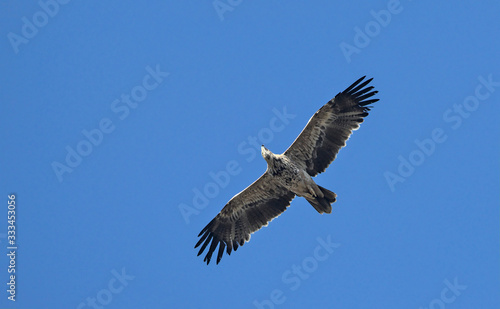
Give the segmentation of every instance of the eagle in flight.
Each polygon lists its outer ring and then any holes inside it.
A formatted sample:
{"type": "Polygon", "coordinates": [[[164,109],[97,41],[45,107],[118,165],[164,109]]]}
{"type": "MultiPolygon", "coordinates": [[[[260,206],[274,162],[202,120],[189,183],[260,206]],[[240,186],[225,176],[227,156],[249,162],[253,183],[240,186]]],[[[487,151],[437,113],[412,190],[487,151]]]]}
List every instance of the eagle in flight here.
{"type": "Polygon", "coordinates": [[[217,264],[219,263],[225,250],[229,256],[232,251],[250,240],[250,236],[285,211],[295,196],[304,197],[314,208],[320,214],[332,212],[332,205],[336,200],[335,193],[316,184],[312,178],[325,170],[335,158],[340,149],[344,147],[353,130],[357,130],[370,109],[369,105],[378,101],[378,99],[369,99],[377,93],[372,86],[366,87],[372,79],[364,80],[365,76],[358,80],[319,109],[311,118],[301,133],[287,150],[282,154],[274,154],[262,145],[261,152],[267,163],[267,169],[265,173],[248,187],[233,197],[216,216],[199,234],[200,238],[195,247],[201,246],[198,256],[208,247],[208,251],[204,259],[208,265],[218,245],[217,264]]]}

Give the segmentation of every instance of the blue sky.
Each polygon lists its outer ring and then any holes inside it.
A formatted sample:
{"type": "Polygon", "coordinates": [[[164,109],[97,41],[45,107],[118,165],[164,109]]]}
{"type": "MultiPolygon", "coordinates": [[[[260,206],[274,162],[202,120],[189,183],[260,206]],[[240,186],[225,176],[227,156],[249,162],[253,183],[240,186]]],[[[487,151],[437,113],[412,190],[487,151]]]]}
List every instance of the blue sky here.
{"type": "Polygon", "coordinates": [[[500,305],[499,222],[499,144],[500,62],[499,58],[500,6],[497,1],[432,2],[428,1],[288,2],[240,1],[114,2],[41,1],[37,2],[5,2],[1,4],[0,83],[1,173],[0,256],[0,308],[455,308],[496,308],[500,305]],[[224,256],[220,264],[207,266],[194,248],[199,231],[220,211],[227,201],[265,172],[266,163],[251,145],[252,139],[279,154],[290,145],[316,110],[362,75],[372,77],[380,100],[331,166],[314,180],[339,195],[330,215],[320,215],[302,198],[295,199],[289,209],[231,256],[224,256]],[[16,195],[16,302],[8,301],[7,210],[10,193],[16,195]]]}

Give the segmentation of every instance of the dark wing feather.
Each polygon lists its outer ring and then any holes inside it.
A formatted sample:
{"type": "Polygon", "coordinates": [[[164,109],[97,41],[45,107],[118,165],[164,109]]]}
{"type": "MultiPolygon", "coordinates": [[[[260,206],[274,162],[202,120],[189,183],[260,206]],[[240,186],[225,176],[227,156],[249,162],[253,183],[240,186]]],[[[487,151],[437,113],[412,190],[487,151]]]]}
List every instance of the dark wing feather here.
{"type": "Polygon", "coordinates": [[[198,235],[200,238],[195,247],[201,246],[198,255],[202,254],[206,247],[210,244],[209,248],[204,260],[208,265],[214,252],[219,244],[219,249],[217,255],[217,264],[220,262],[225,248],[228,256],[232,250],[236,251],[238,246],[242,246],[245,242],[250,240],[250,235],[284,212],[289,205],[295,194],[280,185],[266,172],[261,177],[248,187],[232,198],[221,211],[198,235]]]}
{"type": "Polygon", "coordinates": [[[367,115],[371,107],[367,105],[377,102],[378,99],[365,100],[376,94],[378,91],[372,91],[373,87],[366,87],[372,79],[364,80],[365,76],[363,76],[342,92],[337,95],[314,114],[300,134],[290,147],[286,150],[284,154],[293,160],[296,164],[300,164],[312,177],[324,171],[335,158],[340,149],[345,146],[347,141],[353,130],[358,129],[360,124],[367,115]]]}

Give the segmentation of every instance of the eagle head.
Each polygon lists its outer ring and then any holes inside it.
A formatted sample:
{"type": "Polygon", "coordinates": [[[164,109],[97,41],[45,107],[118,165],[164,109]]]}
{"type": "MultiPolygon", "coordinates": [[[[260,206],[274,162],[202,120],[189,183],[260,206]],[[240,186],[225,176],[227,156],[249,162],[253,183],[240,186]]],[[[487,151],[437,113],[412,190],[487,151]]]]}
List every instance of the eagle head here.
{"type": "Polygon", "coordinates": [[[263,158],[267,161],[269,161],[271,158],[273,154],[272,152],[267,149],[263,144],[261,147],[261,154],[263,158]]]}

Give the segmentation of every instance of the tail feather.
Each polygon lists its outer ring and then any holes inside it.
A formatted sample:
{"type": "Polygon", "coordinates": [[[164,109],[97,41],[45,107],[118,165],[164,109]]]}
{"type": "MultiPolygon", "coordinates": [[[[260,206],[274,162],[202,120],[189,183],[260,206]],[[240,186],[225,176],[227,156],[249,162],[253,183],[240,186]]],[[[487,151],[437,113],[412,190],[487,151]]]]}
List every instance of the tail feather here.
{"type": "Polygon", "coordinates": [[[320,190],[321,190],[324,195],[325,198],[330,204],[335,202],[336,201],[336,197],[337,195],[333,192],[327,189],[320,186],[318,186],[320,190]]]}
{"type": "Polygon", "coordinates": [[[324,197],[320,197],[308,198],[306,196],[306,200],[321,214],[324,213],[330,213],[332,212],[332,208],[331,204],[335,202],[336,200],[336,194],[333,192],[327,189],[320,186],[317,187],[322,191],[324,197]]]}

